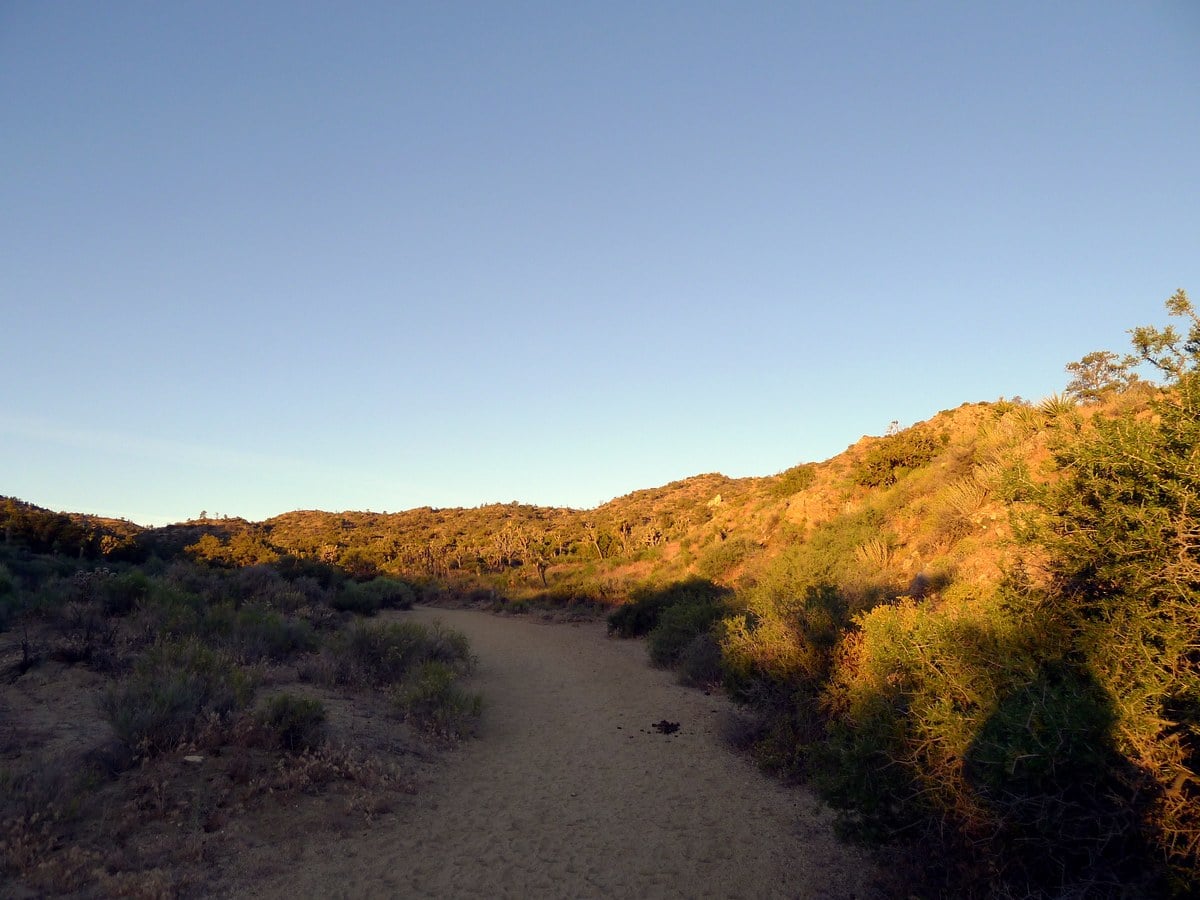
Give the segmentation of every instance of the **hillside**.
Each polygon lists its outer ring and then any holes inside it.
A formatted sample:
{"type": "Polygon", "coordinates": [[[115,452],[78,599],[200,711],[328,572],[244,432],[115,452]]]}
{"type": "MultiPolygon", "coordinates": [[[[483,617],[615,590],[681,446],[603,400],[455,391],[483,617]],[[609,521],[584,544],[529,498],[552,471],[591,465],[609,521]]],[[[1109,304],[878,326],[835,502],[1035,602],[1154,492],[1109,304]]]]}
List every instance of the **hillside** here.
{"type": "Polygon", "coordinates": [[[782,777],[811,780],[842,813],[847,832],[868,840],[922,849],[899,864],[927,891],[955,896],[1129,896],[1194,895],[1200,878],[1200,526],[1200,320],[1180,291],[1167,310],[1190,321],[1186,338],[1170,327],[1134,329],[1134,357],[1097,352],[1072,365],[1069,392],[1034,405],[1019,400],[964,404],[909,427],[862,438],[829,461],[801,464],[773,476],[736,479],[710,473],[629,494],[587,511],[515,504],[395,513],[296,511],[261,522],[203,519],[154,530],[51,512],[9,499],[0,505],[7,552],[41,552],[161,568],[176,556],[215,572],[292,585],[278,590],[287,610],[315,619],[301,595],[319,593],[334,610],[372,614],[396,596],[475,602],[497,610],[610,611],[610,630],[621,636],[646,635],[651,659],[694,686],[722,686],[753,715],[738,743],[782,777]],[[1138,378],[1138,361],[1162,374],[1162,386],[1138,378]]]}
{"type": "Polygon", "coordinates": [[[201,519],[147,530],[126,522],[52,512],[9,498],[0,509],[7,537],[36,549],[131,560],[179,554],[230,566],[270,562],[286,555],[320,561],[363,576],[376,572],[436,582],[448,591],[496,590],[511,600],[618,602],[643,581],[664,583],[695,574],[732,586],[752,584],[773,558],[835,520],[870,519],[872,535],[850,550],[898,579],[932,571],[961,580],[995,577],[1011,552],[1011,513],[1046,459],[1046,438],[1054,433],[1054,415],[1023,404],[1002,402],[965,405],[884,437],[864,437],[830,461],[800,465],[774,476],[734,479],[717,474],[700,475],[622,496],[592,510],[497,504],[467,509],[420,508],[397,513],[293,511],[257,523],[239,519],[201,519]]]}
{"type": "Polygon", "coordinates": [[[774,476],[734,479],[710,473],[635,492],[588,511],[511,504],[462,509],[421,508],[398,513],[294,511],[258,523],[237,519],[202,519],[146,530],[125,522],[54,513],[8,498],[0,510],[7,537],[36,549],[129,560],[185,554],[201,561],[241,566],[292,556],[333,565],[361,577],[384,573],[421,581],[452,593],[495,592],[510,601],[617,603],[638,586],[698,575],[732,587],[752,585],[781,553],[833,524],[862,532],[835,567],[854,568],[899,589],[919,575],[943,585],[995,579],[1012,556],[1012,518],[1037,479],[1046,480],[1047,441],[1056,435],[1056,412],[1004,401],[964,405],[887,436],[863,438],[830,461],[801,465],[774,476]]]}

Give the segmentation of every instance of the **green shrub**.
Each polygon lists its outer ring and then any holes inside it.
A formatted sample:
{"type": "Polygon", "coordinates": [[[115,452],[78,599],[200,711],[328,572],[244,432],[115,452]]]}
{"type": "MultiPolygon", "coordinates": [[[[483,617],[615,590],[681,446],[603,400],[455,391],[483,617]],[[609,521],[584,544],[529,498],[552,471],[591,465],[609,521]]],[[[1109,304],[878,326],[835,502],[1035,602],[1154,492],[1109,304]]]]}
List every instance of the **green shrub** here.
{"type": "Polygon", "coordinates": [[[716,639],[708,630],[697,634],[683,650],[678,659],[678,670],[681,683],[689,686],[706,688],[721,683],[724,673],[721,648],[716,639]]]}
{"type": "Polygon", "coordinates": [[[135,569],[116,576],[106,581],[100,590],[105,613],[114,616],[124,616],[133,612],[149,596],[151,588],[150,579],[141,571],[135,569]]]}
{"type": "Polygon", "coordinates": [[[389,624],[379,627],[355,626],[350,628],[337,643],[336,655],[341,666],[352,675],[344,680],[381,684],[393,683],[402,680],[408,672],[426,658],[428,630],[418,623],[403,622],[389,624]]]}
{"type": "Polygon", "coordinates": [[[289,753],[295,754],[315,749],[323,741],[326,713],[323,703],[318,699],[285,694],[280,694],[271,698],[259,713],[258,719],[275,737],[282,749],[289,753]]]}
{"type": "Polygon", "coordinates": [[[706,578],[715,579],[744,562],[760,550],[758,543],[748,537],[731,537],[708,548],[702,553],[697,562],[697,570],[706,578]]]}
{"type": "Polygon", "coordinates": [[[383,606],[380,596],[375,592],[366,589],[366,583],[347,581],[333,596],[330,602],[332,607],[339,611],[348,612],[364,616],[374,616],[383,606]]]}
{"type": "Polygon", "coordinates": [[[749,592],[750,598],[764,608],[777,608],[785,614],[790,605],[806,603],[806,593],[809,588],[820,586],[841,586],[861,576],[863,570],[862,547],[881,544],[891,552],[897,543],[895,535],[885,530],[883,517],[873,509],[868,508],[852,513],[845,513],[815,528],[804,541],[786,549],[772,560],[759,575],[757,586],[749,592]]]}
{"type": "Polygon", "coordinates": [[[311,579],[323,590],[336,590],[346,579],[345,573],[336,566],[310,557],[299,557],[291,555],[284,555],[271,563],[286,580],[294,582],[300,579],[311,579]]]}
{"type": "Polygon", "coordinates": [[[207,648],[194,637],[180,641],[167,641],[152,647],[137,663],[132,673],[108,690],[102,698],[102,708],[119,738],[130,747],[144,753],[153,753],[171,749],[194,737],[205,717],[224,718],[247,704],[253,691],[253,679],[226,654],[207,648]]]}
{"type": "Polygon", "coordinates": [[[197,627],[199,632],[221,644],[243,662],[255,662],[266,659],[283,660],[298,652],[307,652],[316,648],[316,638],[312,628],[307,622],[287,619],[274,611],[255,603],[235,608],[228,603],[207,609],[197,627]]]}
{"type": "Polygon", "coordinates": [[[657,625],[664,610],[675,605],[705,605],[728,597],[732,592],[705,579],[695,577],[660,588],[641,588],[633,592],[631,601],[617,608],[608,617],[608,630],[620,637],[633,637],[645,635],[657,625]]]}
{"type": "Polygon", "coordinates": [[[811,464],[802,464],[790,468],[778,474],[769,489],[772,496],[779,498],[789,497],[809,487],[815,482],[816,476],[815,466],[811,464]]]}
{"type": "Polygon", "coordinates": [[[426,648],[426,659],[448,665],[457,672],[468,673],[473,670],[475,659],[470,650],[469,640],[463,633],[447,627],[439,622],[434,622],[428,629],[426,648]]]}
{"type": "Polygon", "coordinates": [[[1114,705],[1086,666],[1072,656],[1070,631],[1046,615],[1046,597],[1011,584],[996,595],[948,604],[945,599],[878,607],[857,619],[858,629],[843,639],[836,667],[820,700],[829,736],[816,753],[822,764],[818,781],[828,802],[851,813],[846,820],[857,834],[878,840],[905,835],[932,849],[929,859],[949,862],[953,894],[971,882],[1026,895],[1069,896],[1091,883],[1132,885],[1153,874],[1137,824],[1138,790],[1117,750],[1114,705]]]}
{"type": "Polygon", "coordinates": [[[1143,787],[1159,798],[1144,824],[1178,871],[1200,871],[1200,658],[1196,637],[1200,632],[1200,554],[1197,550],[1197,513],[1200,503],[1200,370],[1183,374],[1154,406],[1155,420],[1128,414],[1096,424],[1095,433],[1062,445],[1057,452],[1057,462],[1070,475],[1047,494],[1043,536],[1051,552],[1056,591],[1047,611],[1072,633],[1074,647],[1115,707],[1119,749],[1152,783],[1143,787]]]}
{"type": "Polygon", "coordinates": [[[0,632],[5,631],[23,608],[25,604],[23,594],[18,590],[16,580],[8,568],[0,564],[0,632]]]}
{"type": "Polygon", "coordinates": [[[854,470],[853,479],[857,484],[868,487],[884,487],[892,485],[910,471],[924,466],[933,460],[943,443],[925,431],[913,427],[899,433],[887,435],[872,444],[854,470]]]}
{"type": "Polygon", "coordinates": [[[148,595],[140,604],[133,622],[134,629],[140,631],[146,641],[152,641],[161,636],[180,637],[186,635],[196,634],[205,615],[207,604],[201,596],[188,591],[173,580],[165,579],[151,579],[148,595]]]}
{"type": "Polygon", "coordinates": [[[333,640],[329,660],[330,677],[335,683],[383,686],[402,682],[411,671],[426,662],[437,662],[460,672],[467,672],[473,667],[473,661],[466,636],[437,624],[432,627],[413,622],[396,622],[378,626],[355,625],[333,640]]]}
{"type": "Polygon", "coordinates": [[[411,609],[416,599],[416,594],[411,584],[403,580],[384,576],[380,576],[367,581],[349,581],[343,584],[330,603],[336,609],[371,616],[381,609],[389,608],[400,609],[411,609]]]}
{"type": "Polygon", "coordinates": [[[647,647],[652,662],[657,666],[669,668],[679,664],[685,652],[699,636],[708,634],[713,626],[721,617],[726,607],[718,600],[676,603],[663,609],[655,626],[647,635],[647,647]]]}
{"type": "Polygon", "coordinates": [[[457,672],[449,665],[441,661],[429,660],[420,664],[392,694],[393,703],[402,716],[421,730],[435,737],[447,740],[458,740],[472,734],[482,708],[482,698],[477,694],[467,694],[456,684],[457,672]]]}
{"type": "Polygon", "coordinates": [[[720,631],[727,685],[735,698],[759,706],[763,713],[781,712],[787,715],[796,693],[813,698],[819,693],[830,673],[837,644],[849,622],[847,604],[835,587],[825,584],[805,586],[800,597],[779,601],[767,593],[756,593],[751,596],[746,613],[733,616],[722,624],[720,631]]]}
{"type": "Polygon", "coordinates": [[[1025,501],[1031,499],[1035,491],[1034,482],[1027,465],[1023,460],[1018,460],[1004,468],[999,477],[998,492],[1001,499],[1010,504],[1025,501]]]}

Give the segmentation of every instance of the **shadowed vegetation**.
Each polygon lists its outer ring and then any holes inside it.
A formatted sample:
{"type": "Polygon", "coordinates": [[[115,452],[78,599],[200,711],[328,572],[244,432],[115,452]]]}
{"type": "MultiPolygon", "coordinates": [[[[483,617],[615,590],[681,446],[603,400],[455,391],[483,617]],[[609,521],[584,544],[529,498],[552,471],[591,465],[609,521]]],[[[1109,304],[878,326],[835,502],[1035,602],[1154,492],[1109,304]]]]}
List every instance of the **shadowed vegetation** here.
{"type": "MultiPolygon", "coordinates": [[[[127,742],[149,749],[188,739],[193,708],[210,732],[235,721],[249,700],[224,674],[291,660],[314,685],[387,692],[392,714],[440,740],[469,734],[479,704],[453,680],[470,669],[470,653],[453,634],[393,621],[345,623],[419,601],[466,602],[499,611],[570,615],[606,613],[612,635],[645,638],[651,659],[695,686],[723,685],[751,717],[740,742],[766,767],[784,777],[810,779],[839,811],[845,833],[893,848],[896,869],[920,896],[1140,897],[1195,896],[1200,856],[1200,321],[1182,291],[1167,303],[1184,328],[1135,328],[1131,356],[1101,351],[1070,365],[1066,391],[1033,405],[1015,399],[964,405],[912,426],[861,440],[830,461],[795,466],[762,480],[705,475],[628,495],[589,511],[498,504],[465,510],[420,509],[397,514],[293,512],[259,523],[204,518],[159,530],[51,512],[9,499],[0,504],[0,629],[37,621],[40,638],[20,642],[19,671],[56,659],[118,678],[110,704],[148,715],[121,718],[127,742]],[[179,675],[149,681],[161,656],[179,675]],[[1162,384],[1139,377],[1138,369],[1154,370],[1162,384]]],[[[293,698],[265,708],[259,721],[289,753],[320,734],[318,711],[293,698]]]]}

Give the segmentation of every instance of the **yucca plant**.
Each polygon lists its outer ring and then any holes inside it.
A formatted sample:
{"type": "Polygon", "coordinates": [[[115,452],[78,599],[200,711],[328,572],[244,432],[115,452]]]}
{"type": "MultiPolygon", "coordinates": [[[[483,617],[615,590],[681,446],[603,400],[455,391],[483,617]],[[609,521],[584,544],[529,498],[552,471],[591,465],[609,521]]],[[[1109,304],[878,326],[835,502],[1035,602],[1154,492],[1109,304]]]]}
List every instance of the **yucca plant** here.
{"type": "Polygon", "coordinates": [[[873,538],[857,546],[854,551],[855,558],[863,565],[882,571],[890,569],[895,560],[895,549],[890,541],[880,538],[873,538]]]}
{"type": "Polygon", "coordinates": [[[1049,420],[1056,421],[1073,415],[1076,409],[1075,401],[1063,394],[1054,393],[1042,400],[1038,407],[1038,411],[1049,420]]]}

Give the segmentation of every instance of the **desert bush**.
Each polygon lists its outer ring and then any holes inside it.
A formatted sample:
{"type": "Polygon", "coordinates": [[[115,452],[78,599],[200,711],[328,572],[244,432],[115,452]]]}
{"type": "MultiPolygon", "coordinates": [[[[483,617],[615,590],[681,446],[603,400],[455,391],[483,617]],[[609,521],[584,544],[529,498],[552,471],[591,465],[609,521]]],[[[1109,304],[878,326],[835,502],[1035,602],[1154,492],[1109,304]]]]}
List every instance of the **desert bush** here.
{"type": "Polygon", "coordinates": [[[108,690],[102,698],[102,708],[118,736],[126,745],[143,753],[154,753],[173,748],[195,735],[205,715],[223,719],[247,704],[254,688],[253,678],[226,654],[206,647],[194,637],[179,641],[164,641],[149,649],[137,663],[132,673],[108,690]]]}
{"type": "Polygon", "coordinates": [[[663,609],[654,628],[647,634],[647,648],[652,662],[658,666],[668,668],[677,666],[685,653],[698,636],[708,634],[727,609],[719,598],[692,602],[675,603],[663,609]]]}
{"type": "Polygon", "coordinates": [[[859,630],[848,635],[822,703],[829,721],[820,782],[826,797],[837,807],[854,810],[849,820],[858,833],[877,839],[904,834],[938,849],[939,859],[957,861],[949,889],[954,892],[1009,890],[1059,896],[1092,884],[1133,884],[1147,868],[1144,841],[1135,828],[1135,794],[1119,775],[1126,768],[1116,751],[1113,704],[1086,667],[1071,657],[1069,631],[1044,616],[1042,598],[1008,587],[995,596],[953,606],[908,601],[875,609],[858,617],[859,630]]]}
{"type": "Polygon", "coordinates": [[[457,672],[445,662],[429,659],[417,666],[393,692],[392,701],[402,716],[421,730],[437,738],[448,740],[462,739],[472,733],[482,708],[482,697],[465,692],[457,684],[457,672]]]}
{"type": "Polygon", "coordinates": [[[724,674],[722,663],[722,653],[720,645],[710,630],[697,633],[683,650],[678,659],[678,670],[681,683],[695,687],[707,687],[718,684],[722,681],[724,674]]]}
{"type": "Polygon", "coordinates": [[[854,548],[855,559],[864,567],[872,571],[886,571],[892,568],[895,561],[895,545],[885,537],[874,537],[854,548]]]}
{"type": "Polygon", "coordinates": [[[382,607],[381,599],[375,594],[362,589],[362,584],[351,581],[343,585],[331,599],[330,604],[333,608],[339,611],[352,613],[363,616],[374,616],[382,607]]]}
{"type": "Polygon", "coordinates": [[[778,498],[783,498],[791,496],[809,487],[816,481],[816,468],[811,464],[801,464],[783,471],[776,476],[769,488],[771,495],[778,498]]]}
{"type": "Polygon", "coordinates": [[[1200,370],[1185,372],[1153,406],[1154,420],[1127,415],[1096,423],[1094,433],[1062,445],[1055,456],[1069,476],[1047,494],[1043,538],[1051,552],[1055,589],[1050,611],[1071,632],[1072,642],[1115,707],[1118,748],[1150,780],[1157,800],[1143,827],[1157,833],[1160,847],[1178,871],[1200,871],[1200,657],[1196,637],[1200,632],[1200,552],[1197,548],[1196,511],[1200,506],[1200,370]]]}
{"type": "Polygon", "coordinates": [[[336,641],[335,655],[344,674],[339,681],[383,684],[398,682],[414,667],[426,658],[428,630],[417,622],[388,623],[379,627],[353,626],[336,641]]]}
{"type": "Polygon", "coordinates": [[[296,653],[314,650],[318,644],[312,628],[307,622],[287,618],[257,603],[248,603],[236,608],[229,602],[206,608],[195,623],[195,633],[204,636],[208,642],[222,646],[241,662],[249,663],[265,660],[283,660],[296,653]]]}
{"type": "Polygon", "coordinates": [[[281,694],[270,698],[258,715],[258,720],[274,737],[282,749],[293,754],[310,751],[319,746],[324,738],[326,711],[320,700],[308,697],[300,697],[290,694],[281,694]]]}
{"type": "Polygon", "coordinates": [[[703,577],[710,579],[717,578],[744,562],[760,550],[759,544],[750,538],[739,536],[726,539],[709,547],[702,553],[697,561],[696,568],[703,577]]]}
{"type": "Polygon", "coordinates": [[[1032,499],[1035,491],[1034,482],[1027,464],[1022,460],[1017,460],[1002,469],[999,475],[997,486],[997,490],[1000,497],[1005,503],[1011,504],[1032,499]]]}
{"type": "Polygon", "coordinates": [[[225,599],[222,587],[224,581],[222,572],[202,566],[183,559],[175,559],[168,564],[163,575],[163,580],[183,593],[212,600],[225,599]]]}
{"type": "Polygon", "coordinates": [[[783,551],[759,574],[758,585],[750,594],[766,604],[786,609],[790,602],[803,602],[809,588],[824,585],[840,585],[862,574],[862,547],[879,543],[888,549],[887,558],[898,541],[896,536],[885,528],[885,522],[878,510],[866,509],[840,515],[814,529],[806,540],[783,551]]]}
{"type": "Polygon", "coordinates": [[[927,465],[937,454],[943,443],[924,430],[915,427],[881,438],[871,445],[855,468],[852,476],[855,483],[868,487],[884,487],[892,485],[910,471],[927,465]]]}
{"type": "Polygon", "coordinates": [[[12,621],[25,606],[25,598],[18,588],[17,580],[6,565],[0,564],[0,632],[6,631],[12,621]]]}
{"type": "Polygon", "coordinates": [[[346,579],[345,573],[336,566],[311,557],[300,557],[292,555],[284,555],[277,559],[272,564],[286,580],[294,582],[300,579],[310,579],[315,582],[324,590],[336,590],[346,579]]]}
{"type": "Polygon", "coordinates": [[[410,672],[425,662],[438,662],[460,672],[467,672],[473,667],[473,661],[466,636],[438,624],[432,627],[413,622],[394,622],[377,626],[355,625],[332,639],[326,652],[322,678],[338,684],[385,686],[403,681],[410,672]]]}
{"type": "MultiPolygon", "coordinates": [[[[256,603],[286,613],[292,613],[309,601],[304,588],[309,587],[308,583],[301,583],[299,578],[291,580],[284,578],[276,567],[265,564],[258,564],[234,570],[226,576],[230,594],[235,603],[256,603]]],[[[324,599],[323,592],[317,595],[324,599]]]]}
{"type": "Polygon", "coordinates": [[[608,618],[609,632],[621,637],[635,637],[647,634],[657,625],[664,610],[676,605],[705,606],[730,596],[733,592],[706,579],[693,577],[664,587],[642,587],[633,591],[631,600],[613,611],[608,618]]]}
{"type": "Polygon", "coordinates": [[[163,636],[179,637],[196,633],[203,618],[207,605],[202,597],[183,588],[174,579],[160,578],[151,580],[147,596],[141,601],[131,620],[131,628],[144,642],[149,643],[163,636]]]}
{"type": "Polygon", "coordinates": [[[949,541],[958,540],[970,533],[976,526],[975,518],[985,506],[988,498],[988,489],[973,478],[962,478],[947,485],[936,494],[933,501],[934,532],[949,541]]]}
{"type": "MultiPolygon", "coordinates": [[[[302,576],[289,580],[292,596],[297,597],[300,605],[328,605],[330,597],[330,591],[321,585],[317,579],[306,576],[302,576]]],[[[279,606],[283,611],[288,611],[288,604],[293,601],[289,599],[280,601],[279,606]]]]}
{"type": "Polygon", "coordinates": [[[57,636],[51,649],[51,657],[70,664],[85,663],[101,669],[111,669],[117,664],[112,653],[118,629],[116,623],[107,617],[99,605],[70,601],[53,610],[51,616],[57,636]]]}
{"type": "Polygon", "coordinates": [[[442,663],[465,675],[474,669],[475,659],[470,650],[469,640],[466,635],[439,622],[435,622],[427,629],[426,656],[428,660],[442,663]]]}
{"type": "Polygon", "coordinates": [[[835,647],[849,619],[846,601],[832,585],[810,585],[804,589],[802,596],[782,604],[776,603],[767,595],[759,594],[751,598],[749,611],[724,621],[720,633],[728,684],[735,698],[758,704],[775,704],[782,696],[788,704],[796,690],[815,695],[829,673],[835,647]]]}
{"type": "Polygon", "coordinates": [[[410,584],[399,579],[381,576],[363,582],[347,581],[334,596],[330,604],[336,609],[369,616],[385,608],[410,609],[415,601],[415,592],[410,584]]]}
{"type": "Polygon", "coordinates": [[[1073,417],[1076,409],[1076,402],[1070,397],[1064,394],[1053,394],[1038,403],[1037,410],[1052,423],[1067,421],[1073,417]]]}
{"type": "Polygon", "coordinates": [[[570,582],[556,584],[549,588],[535,593],[527,599],[530,604],[557,609],[569,608],[586,612],[599,612],[609,607],[603,602],[603,590],[596,580],[588,579],[580,583],[570,582]]]}
{"type": "Polygon", "coordinates": [[[125,616],[133,612],[149,595],[151,588],[150,578],[142,571],[133,569],[106,580],[99,591],[105,614],[115,616],[125,616]]]}

